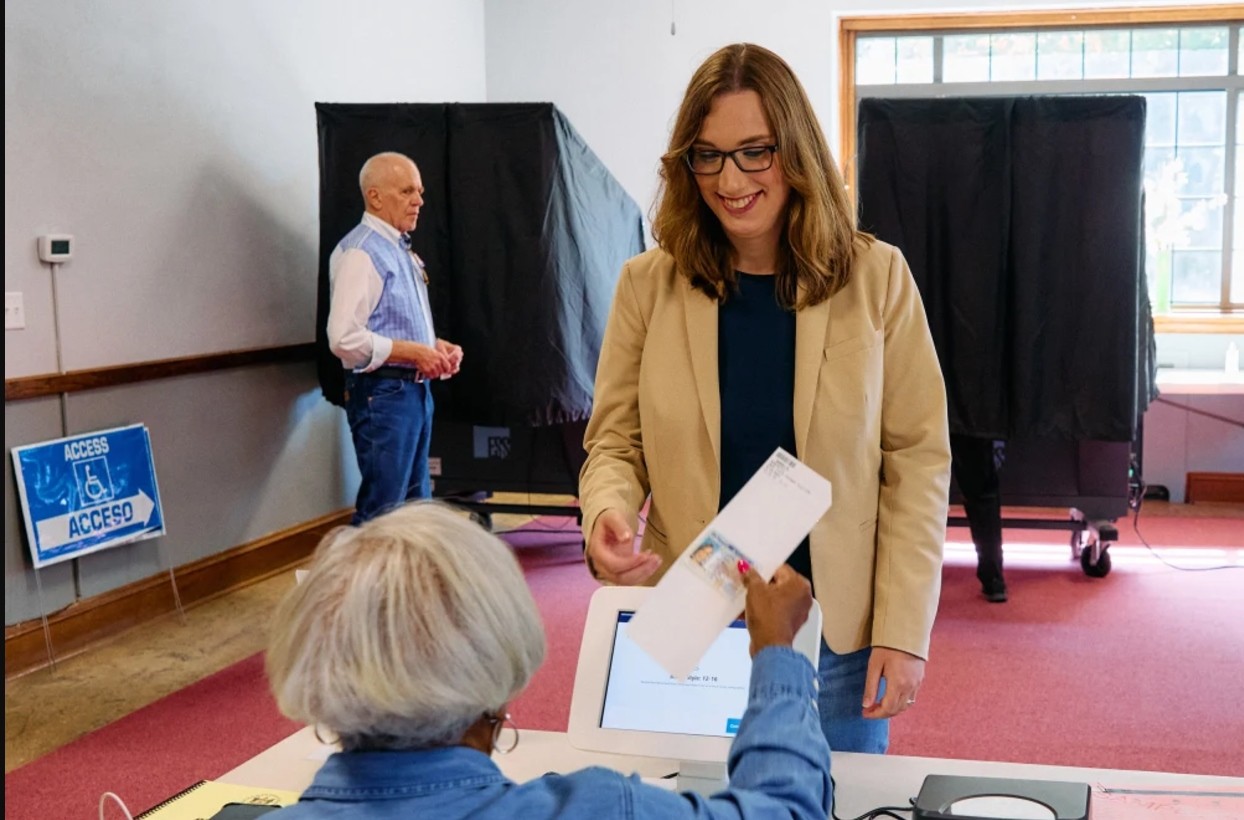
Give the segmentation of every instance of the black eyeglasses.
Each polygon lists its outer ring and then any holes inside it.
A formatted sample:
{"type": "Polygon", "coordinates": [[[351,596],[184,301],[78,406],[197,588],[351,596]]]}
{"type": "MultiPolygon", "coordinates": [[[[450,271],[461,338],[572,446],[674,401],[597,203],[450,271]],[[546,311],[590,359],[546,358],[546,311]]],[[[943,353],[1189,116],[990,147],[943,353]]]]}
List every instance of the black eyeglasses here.
{"type": "Polygon", "coordinates": [[[727,152],[708,149],[692,148],[685,155],[687,165],[695,175],[712,175],[720,173],[724,167],[725,160],[728,156],[741,171],[749,173],[768,170],[772,166],[778,146],[775,144],[746,146],[727,152]]]}

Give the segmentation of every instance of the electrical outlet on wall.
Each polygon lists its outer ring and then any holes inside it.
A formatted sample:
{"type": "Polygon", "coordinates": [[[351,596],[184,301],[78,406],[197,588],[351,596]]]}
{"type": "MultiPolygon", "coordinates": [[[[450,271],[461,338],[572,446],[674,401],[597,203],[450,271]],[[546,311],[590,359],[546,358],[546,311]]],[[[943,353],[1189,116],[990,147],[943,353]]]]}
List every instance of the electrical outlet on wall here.
{"type": "Polygon", "coordinates": [[[26,327],[22,292],[9,292],[5,291],[5,330],[20,330],[26,327]]]}

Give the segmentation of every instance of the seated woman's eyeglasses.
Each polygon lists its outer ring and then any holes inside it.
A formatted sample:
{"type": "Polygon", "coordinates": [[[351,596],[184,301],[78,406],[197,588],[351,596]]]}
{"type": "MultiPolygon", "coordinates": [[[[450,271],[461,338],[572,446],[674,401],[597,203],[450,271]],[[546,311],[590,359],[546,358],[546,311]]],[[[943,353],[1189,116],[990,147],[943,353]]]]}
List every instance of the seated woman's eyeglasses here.
{"type": "Polygon", "coordinates": [[[774,155],[778,148],[777,144],[745,146],[728,152],[706,149],[692,148],[685,154],[686,162],[693,173],[699,175],[711,175],[720,173],[724,167],[725,158],[729,157],[742,172],[758,172],[767,170],[772,166],[774,155]]]}

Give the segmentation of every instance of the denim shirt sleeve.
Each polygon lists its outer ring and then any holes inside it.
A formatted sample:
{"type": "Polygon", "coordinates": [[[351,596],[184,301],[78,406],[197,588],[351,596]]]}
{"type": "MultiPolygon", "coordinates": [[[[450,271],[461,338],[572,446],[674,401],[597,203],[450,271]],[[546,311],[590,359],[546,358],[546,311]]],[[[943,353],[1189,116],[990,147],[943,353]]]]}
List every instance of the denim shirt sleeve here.
{"type": "Polygon", "coordinates": [[[832,799],[830,775],[830,752],[816,712],[816,673],[808,659],[789,647],[766,647],[753,660],[748,706],[728,758],[729,788],[708,798],[689,793],[678,794],[642,783],[636,775],[628,780],[635,817],[703,818],[713,820],[785,817],[821,820],[829,816],[832,799]]]}

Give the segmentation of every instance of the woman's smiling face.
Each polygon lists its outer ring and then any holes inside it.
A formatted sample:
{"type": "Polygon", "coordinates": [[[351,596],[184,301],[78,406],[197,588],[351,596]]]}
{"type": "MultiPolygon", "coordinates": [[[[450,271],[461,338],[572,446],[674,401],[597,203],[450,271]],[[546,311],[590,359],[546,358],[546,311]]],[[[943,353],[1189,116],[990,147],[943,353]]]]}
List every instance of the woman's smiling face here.
{"type": "MultiPolygon", "coordinates": [[[[742,253],[745,248],[771,251],[776,249],[782,234],[790,189],[783,173],[780,150],[773,154],[771,167],[763,171],[743,172],[732,158],[725,158],[721,173],[695,175],[702,197],[719,221],[730,243],[742,253]]],[[[777,142],[765,115],[759,94],[751,89],[723,94],[715,98],[691,150],[730,151],[751,146],[770,146],[777,142]]]]}

